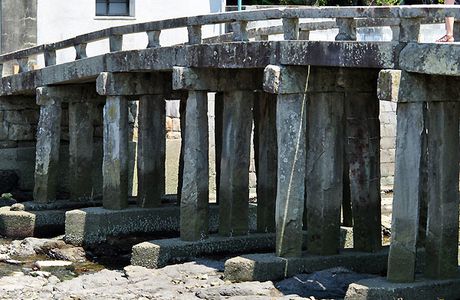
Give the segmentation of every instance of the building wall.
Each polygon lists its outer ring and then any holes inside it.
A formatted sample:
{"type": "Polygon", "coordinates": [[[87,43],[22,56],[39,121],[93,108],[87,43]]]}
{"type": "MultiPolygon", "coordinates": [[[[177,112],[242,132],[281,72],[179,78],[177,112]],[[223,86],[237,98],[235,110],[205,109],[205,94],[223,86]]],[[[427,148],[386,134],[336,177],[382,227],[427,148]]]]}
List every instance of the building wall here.
{"type": "MultiPolygon", "coordinates": [[[[95,16],[95,0],[38,0],[37,11],[37,44],[54,42],[108,27],[179,17],[213,13],[223,11],[225,0],[150,0],[131,0],[134,5],[134,15],[130,17],[103,17],[95,16]]],[[[187,33],[186,28],[162,31],[161,40],[162,45],[170,45],[187,41],[187,33]]],[[[124,50],[144,48],[147,44],[147,37],[145,33],[124,36],[124,50]]],[[[108,40],[88,44],[87,49],[88,57],[107,52],[109,48],[108,40]]],[[[57,62],[74,60],[75,54],[73,48],[57,52],[57,62]]],[[[216,35],[221,32],[221,26],[204,26],[203,37],[216,35]]],[[[39,64],[43,64],[43,59],[39,57],[39,64]]]]}

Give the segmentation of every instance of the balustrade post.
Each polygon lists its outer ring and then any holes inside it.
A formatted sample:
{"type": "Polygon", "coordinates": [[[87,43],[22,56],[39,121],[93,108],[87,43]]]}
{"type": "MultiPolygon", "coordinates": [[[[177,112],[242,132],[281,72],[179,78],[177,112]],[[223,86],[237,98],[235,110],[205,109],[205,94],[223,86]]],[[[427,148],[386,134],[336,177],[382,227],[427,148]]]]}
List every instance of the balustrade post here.
{"type": "Polygon", "coordinates": [[[233,41],[249,41],[247,29],[247,22],[245,21],[240,21],[232,23],[233,37],[233,41]]]}
{"type": "Polygon", "coordinates": [[[336,21],[337,26],[339,30],[339,32],[335,38],[336,41],[345,41],[356,40],[356,20],[353,18],[337,18],[336,21]]]}
{"type": "Polygon", "coordinates": [[[148,31],[147,33],[148,39],[148,43],[147,48],[156,48],[160,47],[160,39],[161,31],[157,30],[155,31],[148,31]]]}
{"type": "Polygon", "coordinates": [[[76,56],[75,60],[77,60],[87,58],[86,48],[87,44],[86,43],[82,43],[74,46],[76,52],[76,56]]]}
{"type": "Polygon", "coordinates": [[[283,18],[282,20],[283,26],[283,30],[284,40],[298,40],[299,38],[299,19],[297,18],[283,18]]]}
{"type": "Polygon", "coordinates": [[[110,52],[122,51],[123,41],[123,35],[111,35],[109,38],[109,46],[110,52]]]}

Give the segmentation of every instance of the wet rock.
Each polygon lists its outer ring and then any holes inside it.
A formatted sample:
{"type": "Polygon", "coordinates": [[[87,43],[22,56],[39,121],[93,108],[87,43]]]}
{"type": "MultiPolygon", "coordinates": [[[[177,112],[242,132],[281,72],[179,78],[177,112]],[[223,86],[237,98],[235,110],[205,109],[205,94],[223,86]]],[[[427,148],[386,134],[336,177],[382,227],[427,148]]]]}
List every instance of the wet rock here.
{"type": "Polygon", "coordinates": [[[278,291],[276,289],[272,282],[265,282],[261,283],[257,282],[241,282],[243,283],[238,283],[216,287],[209,288],[205,290],[198,291],[195,296],[201,299],[220,299],[224,297],[241,297],[256,296],[279,297],[283,295],[278,291]]]}
{"type": "Polygon", "coordinates": [[[42,277],[47,278],[51,277],[52,274],[50,272],[42,271],[33,271],[29,273],[30,276],[37,277],[42,277]]]}
{"type": "Polygon", "coordinates": [[[339,267],[308,274],[300,274],[288,279],[283,280],[276,285],[277,288],[286,295],[297,295],[303,297],[313,297],[323,299],[340,298],[344,298],[349,285],[354,282],[364,279],[374,277],[374,276],[366,274],[359,274],[344,268],[339,267]]]}
{"type": "Polygon", "coordinates": [[[23,211],[25,210],[25,206],[23,204],[19,203],[16,203],[12,205],[11,206],[10,210],[13,211],[23,211]]]}
{"type": "Polygon", "coordinates": [[[13,265],[18,265],[22,264],[22,262],[18,260],[10,259],[8,259],[3,262],[13,265]]]}
{"type": "Polygon", "coordinates": [[[49,256],[59,260],[63,260],[75,262],[85,262],[86,260],[86,255],[85,250],[81,247],[70,247],[68,248],[58,248],[50,250],[49,255],[49,256]]]}
{"type": "Polygon", "coordinates": [[[49,270],[63,268],[68,268],[72,266],[73,264],[72,262],[60,260],[55,260],[51,261],[36,261],[34,265],[36,267],[40,270],[49,270]]]}
{"type": "Polygon", "coordinates": [[[32,248],[36,254],[46,254],[52,249],[57,249],[62,248],[67,246],[65,242],[63,240],[55,239],[46,239],[29,237],[29,238],[24,239],[20,245],[25,246],[29,248],[32,248]]]}

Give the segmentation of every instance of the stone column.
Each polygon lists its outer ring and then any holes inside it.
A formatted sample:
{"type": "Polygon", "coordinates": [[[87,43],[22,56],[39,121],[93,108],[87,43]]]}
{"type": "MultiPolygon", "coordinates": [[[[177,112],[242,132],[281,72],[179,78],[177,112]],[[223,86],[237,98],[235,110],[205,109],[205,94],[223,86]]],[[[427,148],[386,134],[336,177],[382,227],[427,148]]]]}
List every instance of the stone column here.
{"type": "Polygon", "coordinates": [[[312,254],[327,255],[337,254],[340,247],[340,208],[342,203],[343,187],[343,169],[344,137],[344,103],[348,86],[345,82],[348,78],[338,69],[311,67],[309,77],[308,90],[307,141],[308,149],[306,173],[307,213],[307,222],[308,252],[312,254]]]}
{"type": "Polygon", "coordinates": [[[381,223],[380,167],[380,138],[379,101],[377,95],[377,85],[378,71],[370,69],[339,69],[340,77],[337,82],[340,89],[345,88],[345,101],[347,105],[346,124],[346,152],[350,197],[353,215],[353,232],[354,248],[359,251],[372,252],[380,250],[382,242],[381,223]]]}
{"type": "Polygon", "coordinates": [[[128,158],[129,154],[128,147],[128,101],[127,97],[121,96],[108,96],[104,107],[103,116],[104,123],[103,144],[103,207],[107,209],[113,209],[117,210],[126,208],[128,205],[128,177],[128,158]]]}
{"type": "MultiPolygon", "coordinates": [[[[427,178],[428,194],[428,210],[425,248],[426,252],[426,260],[425,275],[430,278],[438,279],[453,278],[458,277],[458,249],[459,227],[459,120],[460,104],[456,102],[448,102],[449,98],[445,98],[446,102],[429,102],[427,111],[428,123],[428,174],[427,178]]],[[[450,95],[456,100],[460,100],[460,98],[450,95]]],[[[430,89],[430,92],[437,92],[430,89]]]]}
{"type": "Polygon", "coordinates": [[[222,152],[223,132],[223,114],[224,102],[223,104],[224,98],[222,92],[217,92],[215,96],[214,118],[215,122],[215,129],[214,127],[215,135],[215,162],[216,180],[216,204],[220,204],[219,203],[220,196],[219,195],[220,191],[218,187],[220,186],[221,159],[222,152]]]}
{"type": "Polygon", "coordinates": [[[255,70],[210,69],[173,67],[173,89],[190,91],[187,106],[184,148],[184,170],[181,203],[181,238],[185,240],[196,240],[207,236],[208,192],[208,139],[206,91],[222,91],[223,95],[222,154],[221,152],[219,194],[220,220],[219,234],[226,235],[246,234],[248,230],[249,158],[253,91],[261,87],[261,81],[262,73],[255,70]]]}
{"type": "Polygon", "coordinates": [[[165,166],[166,144],[166,130],[165,126],[166,114],[166,103],[163,95],[144,95],[140,97],[139,116],[139,126],[138,149],[137,157],[138,163],[138,202],[141,207],[157,207],[161,205],[161,199],[165,190],[165,166]]]}
{"type": "Polygon", "coordinates": [[[257,179],[257,228],[258,232],[276,232],[275,216],[277,173],[277,145],[276,122],[276,96],[265,92],[260,92],[254,104],[253,113],[254,111],[254,134],[255,160],[257,179]]]}
{"type": "Polygon", "coordinates": [[[170,94],[170,75],[165,73],[154,72],[150,73],[101,73],[97,80],[97,92],[108,97],[104,109],[104,161],[103,166],[104,188],[103,200],[104,208],[111,209],[122,209],[128,206],[128,188],[129,184],[128,167],[128,111],[127,102],[129,97],[139,97],[141,102],[138,156],[139,203],[140,207],[152,207],[160,205],[165,183],[164,167],[165,145],[165,105],[164,101],[165,95],[170,94]]]}
{"type": "Polygon", "coordinates": [[[224,92],[223,113],[223,122],[222,135],[224,139],[222,143],[221,163],[219,191],[219,234],[225,236],[243,235],[248,233],[249,187],[250,142],[252,126],[252,114],[251,110],[254,98],[254,91],[230,91],[224,92]]]}
{"type": "Polygon", "coordinates": [[[452,101],[460,99],[460,89],[443,77],[402,72],[398,102],[398,119],[395,184],[392,229],[392,240],[388,265],[388,280],[395,282],[414,282],[416,249],[420,225],[420,212],[425,191],[428,198],[427,225],[425,247],[427,257],[425,271],[426,277],[439,279],[456,277],[458,267],[458,241],[459,219],[458,204],[459,157],[458,153],[459,139],[458,133],[459,123],[458,117],[460,108],[458,102],[452,101]]]}
{"type": "Polygon", "coordinates": [[[93,136],[93,115],[94,105],[91,101],[95,101],[95,99],[85,99],[88,101],[82,102],[69,102],[69,155],[70,189],[71,199],[93,199],[93,184],[92,180],[93,160],[93,149],[94,145],[93,136]]]}
{"type": "Polygon", "coordinates": [[[177,200],[177,205],[180,205],[182,189],[183,181],[184,156],[184,145],[186,126],[186,109],[187,99],[188,95],[186,96],[181,97],[180,102],[179,112],[180,114],[180,119],[181,141],[181,146],[179,159],[178,174],[177,200]]]}
{"type": "Polygon", "coordinates": [[[61,116],[62,112],[61,105],[62,99],[57,95],[52,95],[52,87],[41,87],[36,90],[37,103],[40,107],[40,113],[39,122],[37,130],[36,159],[35,172],[34,201],[42,203],[47,203],[56,200],[56,192],[58,172],[61,126],[61,116]]]}
{"type": "Polygon", "coordinates": [[[308,68],[302,67],[292,67],[266,66],[264,77],[264,91],[277,94],[276,120],[278,151],[277,187],[275,221],[276,219],[276,255],[283,257],[297,257],[301,255],[302,245],[302,232],[305,191],[306,138],[306,117],[307,113],[306,100],[308,73],[308,68]]]}
{"type": "Polygon", "coordinates": [[[187,101],[186,114],[186,128],[184,140],[184,165],[180,213],[180,236],[182,240],[191,241],[201,240],[208,236],[209,192],[209,159],[207,101],[207,92],[203,91],[190,91],[187,101]]]}

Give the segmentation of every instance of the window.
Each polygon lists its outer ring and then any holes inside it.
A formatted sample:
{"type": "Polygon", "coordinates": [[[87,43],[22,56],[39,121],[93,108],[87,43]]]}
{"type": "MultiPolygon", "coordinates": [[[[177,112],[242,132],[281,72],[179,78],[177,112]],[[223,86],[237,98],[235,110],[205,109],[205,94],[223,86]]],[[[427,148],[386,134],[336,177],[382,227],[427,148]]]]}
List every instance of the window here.
{"type": "Polygon", "coordinates": [[[130,0],[96,0],[96,16],[130,16],[130,0]]]}

